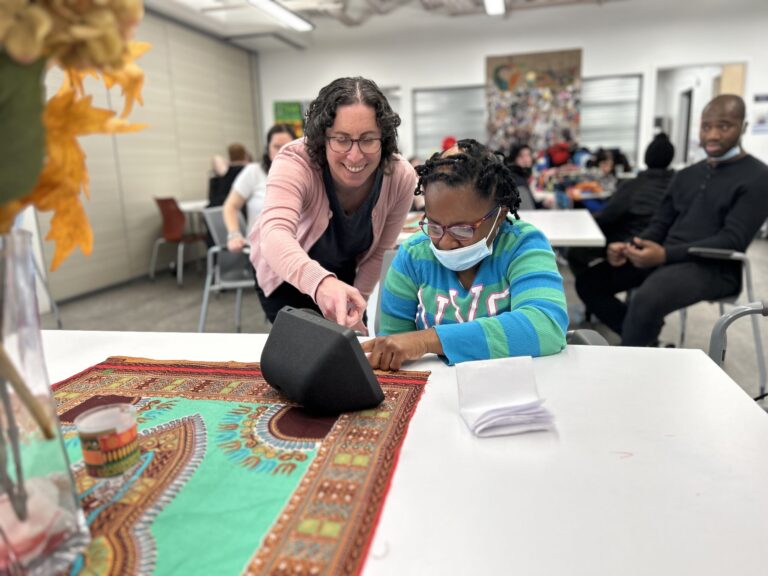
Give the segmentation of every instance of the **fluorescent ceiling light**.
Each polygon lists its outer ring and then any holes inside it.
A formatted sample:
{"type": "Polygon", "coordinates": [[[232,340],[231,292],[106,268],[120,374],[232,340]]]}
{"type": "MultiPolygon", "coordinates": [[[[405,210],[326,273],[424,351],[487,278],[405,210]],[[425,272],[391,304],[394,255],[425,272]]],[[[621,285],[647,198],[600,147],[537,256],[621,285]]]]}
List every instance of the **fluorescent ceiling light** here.
{"type": "Polygon", "coordinates": [[[274,0],[248,0],[249,3],[297,31],[303,32],[307,32],[314,29],[314,25],[283,6],[274,0]]]}
{"type": "Polygon", "coordinates": [[[504,15],[506,10],[505,0],[484,0],[484,4],[485,10],[487,14],[493,16],[504,15]]]}

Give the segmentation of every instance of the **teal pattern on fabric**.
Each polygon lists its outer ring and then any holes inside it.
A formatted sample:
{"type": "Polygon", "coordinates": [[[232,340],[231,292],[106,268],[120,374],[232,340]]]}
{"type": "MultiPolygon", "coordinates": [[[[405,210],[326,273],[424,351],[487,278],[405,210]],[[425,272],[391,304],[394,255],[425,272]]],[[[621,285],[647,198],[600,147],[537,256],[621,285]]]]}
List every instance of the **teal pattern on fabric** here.
{"type": "Polygon", "coordinates": [[[386,277],[382,291],[381,335],[435,328],[449,363],[513,356],[539,356],[557,353],[564,348],[568,319],[562,278],[557,268],[555,255],[545,236],[528,222],[507,219],[502,225],[494,243],[493,254],[481,262],[472,286],[466,290],[461,284],[456,273],[440,265],[429,247],[431,240],[425,235],[414,235],[401,246],[386,277]]]}

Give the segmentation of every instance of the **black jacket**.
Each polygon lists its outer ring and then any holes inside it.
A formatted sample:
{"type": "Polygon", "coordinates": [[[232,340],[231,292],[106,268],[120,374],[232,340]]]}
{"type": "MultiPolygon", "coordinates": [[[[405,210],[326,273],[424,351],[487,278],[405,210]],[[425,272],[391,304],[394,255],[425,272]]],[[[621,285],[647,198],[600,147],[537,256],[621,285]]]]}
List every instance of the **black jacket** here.
{"type": "Polygon", "coordinates": [[[607,242],[627,241],[633,237],[639,235],[648,225],[661,202],[674,174],[674,170],[656,169],[649,169],[638,174],[636,178],[622,182],[615,193],[611,197],[602,211],[594,215],[595,219],[606,237],[607,242]]]}

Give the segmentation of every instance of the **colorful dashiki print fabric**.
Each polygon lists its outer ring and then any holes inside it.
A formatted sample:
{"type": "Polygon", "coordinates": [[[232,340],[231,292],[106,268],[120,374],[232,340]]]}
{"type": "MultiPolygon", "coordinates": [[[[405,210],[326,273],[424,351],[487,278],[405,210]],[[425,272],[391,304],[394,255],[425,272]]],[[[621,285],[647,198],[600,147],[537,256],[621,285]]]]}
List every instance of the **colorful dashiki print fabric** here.
{"type": "Polygon", "coordinates": [[[358,574],[362,567],[405,434],[429,372],[376,373],[386,398],[378,408],[334,417],[316,417],[288,403],[265,383],[258,364],[167,361],[113,357],[53,387],[65,441],[93,539],[87,553],[72,566],[71,574],[358,574]],[[141,453],[139,462],[119,479],[97,479],[86,475],[73,418],[89,408],[117,402],[133,403],[137,412],[141,453]]]}

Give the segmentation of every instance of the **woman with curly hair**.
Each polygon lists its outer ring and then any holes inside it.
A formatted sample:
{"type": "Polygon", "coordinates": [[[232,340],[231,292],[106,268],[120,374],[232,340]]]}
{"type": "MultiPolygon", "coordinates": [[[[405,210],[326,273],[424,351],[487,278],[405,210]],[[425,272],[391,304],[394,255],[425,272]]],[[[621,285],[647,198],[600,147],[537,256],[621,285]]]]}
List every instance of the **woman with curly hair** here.
{"type": "Polygon", "coordinates": [[[559,352],[564,346],[568,320],[562,279],[557,268],[555,256],[545,235],[517,216],[520,199],[512,174],[502,158],[474,140],[465,139],[416,168],[419,178],[416,193],[425,197],[425,216],[420,225],[424,234],[416,234],[401,245],[387,274],[381,294],[381,336],[363,343],[372,367],[386,370],[398,370],[404,361],[417,359],[428,353],[443,354],[451,364],[465,361],[524,355],[539,356],[559,352]]]}
{"type": "Polygon", "coordinates": [[[260,219],[250,232],[251,260],[256,270],[257,292],[267,316],[271,322],[283,306],[314,309],[342,325],[365,331],[363,320],[367,299],[379,278],[384,252],[393,246],[405,220],[412,201],[417,178],[413,167],[397,153],[397,129],[400,119],[374,82],[361,77],[337,79],[323,88],[307,112],[304,138],[286,145],[274,160],[267,179],[266,196],[260,219]]]}

